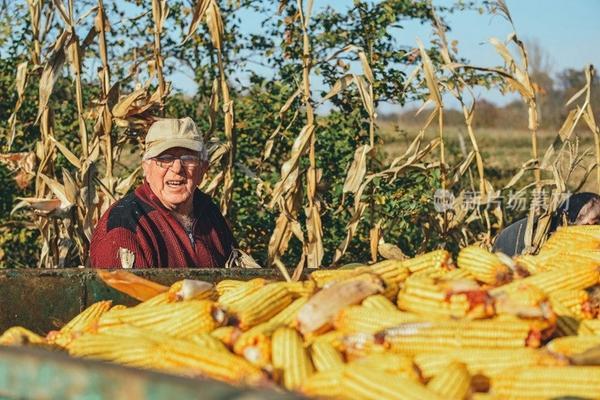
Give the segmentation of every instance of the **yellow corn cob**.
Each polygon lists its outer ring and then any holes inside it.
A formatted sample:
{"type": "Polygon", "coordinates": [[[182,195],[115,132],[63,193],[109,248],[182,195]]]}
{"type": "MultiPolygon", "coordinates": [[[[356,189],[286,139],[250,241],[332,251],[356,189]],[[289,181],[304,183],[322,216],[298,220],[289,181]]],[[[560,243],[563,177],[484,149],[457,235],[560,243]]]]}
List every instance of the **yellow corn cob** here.
{"type": "Polygon", "coordinates": [[[402,261],[402,265],[408,269],[412,273],[424,270],[449,270],[454,268],[452,263],[451,254],[445,250],[436,250],[414,257],[414,258],[402,261]]]}
{"type": "Polygon", "coordinates": [[[585,327],[581,327],[581,319],[577,317],[568,309],[559,302],[555,302],[552,307],[557,316],[556,323],[558,335],[559,334],[563,336],[573,335],[577,335],[580,330],[583,332],[592,333],[585,327]]]}
{"type": "Polygon", "coordinates": [[[272,363],[274,368],[283,370],[283,386],[290,391],[299,388],[303,383],[313,372],[313,366],[309,357],[303,346],[302,340],[298,332],[292,328],[284,327],[280,327],[274,333],[272,337],[272,363]]]}
{"type": "Polygon", "coordinates": [[[584,307],[589,300],[589,294],[584,290],[577,289],[573,290],[566,290],[554,292],[548,297],[553,307],[558,303],[559,303],[568,309],[576,316],[582,318],[591,319],[593,316],[589,310],[584,307]]]}
{"type": "Polygon", "coordinates": [[[475,278],[472,273],[467,270],[463,269],[456,269],[448,271],[441,271],[437,273],[429,276],[433,278],[443,278],[447,280],[474,280],[475,278]]]}
{"type": "Polygon", "coordinates": [[[593,320],[583,320],[581,321],[578,333],[580,334],[587,335],[587,334],[600,335],[600,319],[595,319],[593,320]]]}
{"type": "Polygon", "coordinates": [[[170,303],[170,294],[167,292],[163,292],[135,306],[135,308],[151,308],[155,306],[170,303]]]}
{"type": "Polygon", "coordinates": [[[322,341],[326,342],[330,344],[335,348],[339,350],[343,349],[343,340],[345,336],[342,332],[333,330],[319,335],[311,335],[305,339],[305,346],[309,346],[318,341],[322,341]]]}
{"type": "Polygon", "coordinates": [[[310,349],[312,361],[316,370],[320,372],[330,370],[340,369],[344,364],[343,358],[340,352],[331,344],[325,341],[318,341],[313,343],[310,349]]]}
{"type": "Polygon", "coordinates": [[[0,345],[17,345],[38,344],[45,343],[46,339],[23,327],[19,326],[15,326],[8,329],[0,336],[0,345]]]}
{"type": "Polygon", "coordinates": [[[217,292],[214,285],[208,282],[197,280],[185,279],[174,283],[169,289],[167,293],[168,293],[169,302],[183,301],[188,300],[200,300],[209,299],[214,300],[217,296],[217,292]]]}
{"type": "Polygon", "coordinates": [[[382,284],[381,279],[374,275],[370,275],[359,278],[340,282],[319,291],[309,299],[305,305],[300,309],[297,315],[297,321],[299,330],[305,335],[327,329],[335,316],[340,310],[347,306],[359,303],[365,298],[382,291],[382,284]]]}
{"type": "Polygon", "coordinates": [[[459,254],[457,261],[459,268],[468,270],[479,281],[492,285],[497,285],[509,282],[512,278],[512,270],[505,264],[501,260],[497,255],[489,252],[481,247],[475,246],[469,246],[462,249],[459,254]]]}
{"type": "Polygon", "coordinates": [[[267,280],[260,278],[255,278],[227,291],[220,296],[218,300],[219,305],[228,310],[236,306],[244,303],[246,298],[250,295],[258,290],[267,284],[267,280]]]}
{"type": "Polygon", "coordinates": [[[529,274],[530,275],[534,274],[548,270],[544,263],[542,263],[540,258],[532,255],[520,255],[514,258],[515,265],[522,270],[526,271],[525,275],[529,274]]]}
{"type": "Polygon", "coordinates": [[[420,378],[410,357],[404,355],[387,352],[383,353],[376,353],[370,354],[352,361],[351,364],[360,366],[375,370],[380,370],[384,372],[408,378],[416,382],[420,382],[420,378]]]}
{"type": "Polygon", "coordinates": [[[232,348],[242,333],[242,332],[238,327],[232,326],[224,326],[217,328],[210,333],[210,335],[218,339],[229,348],[232,348]]]}
{"type": "Polygon", "coordinates": [[[402,282],[409,276],[410,272],[408,268],[403,265],[403,261],[395,260],[385,260],[374,264],[369,267],[370,271],[378,275],[384,282],[386,286],[396,285],[402,282]]]}
{"type": "Polygon", "coordinates": [[[420,399],[442,399],[437,394],[429,390],[424,386],[401,376],[386,373],[379,370],[373,370],[369,368],[357,365],[348,365],[343,371],[342,376],[341,393],[341,397],[352,399],[376,400],[397,399],[420,399]]]}
{"type": "Polygon", "coordinates": [[[470,385],[471,377],[465,365],[459,362],[451,362],[443,371],[438,374],[427,384],[427,388],[446,399],[465,399],[470,390],[470,385]]]}
{"type": "MultiPolygon", "coordinates": [[[[425,295],[429,297],[423,297],[417,294],[407,291],[402,291],[398,293],[397,303],[399,309],[415,314],[422,317],[430,317],[438,319],[460,318],[467,317],[472,319],[487,317],[491,311],[487,308],[485,303],[474,306],[465,294],[460,294],[452,295],[448,300],[436,299],[432,299],[430,295],[425,295]]],[[[445,295],[440,292],[440,297],[445,295]]]]}
{"type": "Polygon", "coordinates": [[[160,343],[155,339],[139,333],[139,329],[133,328],[128,331],[121,329],[124,335],[103,333],[91,334],[85,334],[72,340],[67,347],[69,352],[72,356],[93,358],[116,362],[121,364],[145,368],[160,369],[163,367],[160,343]]]}
{"type": "Polygon", "coordinates": [[[268,320],[292,303],[292,295],[288,290],[285,283],[272,283],[262,287],[246,297],[244,301],[234,306],[230,306],[229,311],[235,315],[235,320],[240,328],[244,330],[268,320]]]}
{"type": "Polygon", "coordinates": [[[306,379],[299,390],[302,394],[313,397],[324,398],[334,398],[336,399],[340,397],[340,391],[342,368],[333,370],[329,370],[315,373],[306,379]]]}
{"type": "Polygon", "coordinates": [[[215,349],[194,343],[155,333],[148,336],[148,332],[136,327],[120,327],[119,332],[91,334],[84,335],[74,340],[68,348],[71,355],[77,356],[98,358],[139,367],[166,370],[170,372],[188,375],[200,375],[235,383],[252,383],[262,379],[262,373],[241,358],[220,349],[215,349]]]}
{"type": "Polygon", "coordinates": [[[398,309],[389,299],[382,295],[373,295],[364,299],[362,303],[363,307],[373,310],[387,311],[391,312],[398,311],[398,309]]]}
{"type": "Polygon", "coordinates": [[[101,301],[93,304],[88,307],[82,312],[76,316],[58,331],[59,332],[53,331],[46,336],[49,343],[65,347],[74,337],[91,328],[97,323],[100,317],[110,309],[112,301],[101,301]]]}
{"type": "Polygon", "coordinates": [[[326,286],[337,282],[341,282],[348,279],[364,273],[368,271],[368,267],[358,267],[353,269],[322,269],[313,271],[310,275],[310,279],[316,284],[317,288],[322,288],[326,286]]]}
{"type": "Polygon", "coordinates": [[[127,309],[128,307],[124,305],[115,305],[107,311],[107,313],[109,312],[121,310],[127,309]]]}
{"type": "Polygon", "coordinates": [[[282,284],[288,289],[288,291],[296,297],[307,297],[313,294],[316,289],[316,285],[314,281],[296,281],[294,282],[287,282],[282,284]]]}
{"type": "Polygon", "coordinates": [[[598,267],[592,263],[577,265],[570,268],[546,271],[490,290],[490,294],[494,296],[502,292],[507,292],[517,290],[522,285],[527,285],[536,286],[544,292],[549,295],[557,291],[583,289],[595,285],[599,279],[599,274],[598,267]]]}
{"type": "Polygon", "coordinates": [[[535,341],[528,342],[532,328],[528,322],[511,319],[502,320],[496,319],[488,320],[419,322],[403,324],[397,327],[384,330],[375,336],[379,341],[391,347],[395,351],[406,354],[416,354],[426,351],[433,352],[461,348],[477,348],[486,349],[501,348],[508,349],[521,348],[529,345],[533,347],[539,346],[539,342],[535,341]]]}
{"type": "Polygon", "coordinates": [[[162,349],[163,355],[163,362],[166,368],[173,372],[178,372],[187,375],[199,375],[234,383],[238,383],[255,384],[264,380],[264,376],[261,371],[242,358],[227,352],[209,349],[187,341],[174,339],[166,342],[162,349]]]}
{"type": "Polygon", "coordinates": [[[215,285],[215,291],[216,289],[218,296],[222,296],[226,293],[232,290],[240,287],[247,283],[247,281],[229,279],[225,279],[220,281],[215,285]]]}
{"type": "Polygon", "coordinates": [[[236,341],[233,347],[234,352],[244,357],[254,365],[261,367],[264,367],[271,362],[271,336],[280,325],[269,321],[255,326],[247,331],[242,333],[236,341]]]}
{"type": "Polygon", "coordinates": [[[333,321],[334,328],[339,331],[345,333],[374,333],[386,328],[392,327],[404,323],[422,320],[423,318],[411,313],[403,312],[396,309],[390,310],[379,310],[375,311],[363,306],[350,306],[340,311],[333,321]]]}
{"type": "Polygon", "coordinates": [[[65,333],[71,332],[82,331],[88,328],[93,324],[97,322],[100,317],[111,307],[113,301],[100,301],[91,305],[82,312],[75,317],[70,321],[62,328],[61,328],[60,332],[65,333]]]}
{"type": "Polygon", "coordinates": [[[522,367],[541,366],[564,365],[566,361],[554,357],[548,353],[539,349],[525,348],[516,348],[509,351],[500,349],[462,348],[457,350],[433,352],[423,352],[416,355],[414,361],[424,378],[428,379],[443,372],[448,364],[454,361],[464,363],[467,367],[470,374],[475,375],[481,374],[490,377],[497,375],[504,371],[522,367]]]}
{"type": "Polygon", "coordinates": [[[589,335],[587,336],[567,336],[554,339],[546,345],[547,349],[553,353],[568,356],[584,352],[596,346],[600,346],[600,336],[589,335]]]}
{"type": "Polygon", "coordinates": [[[507,371],[492,378],[491,383],[491,389],[492,393],[507,399],[539,399],[567,397],[572,398],[597,398],[600,391],[600,367],[591,367],[569,366],[567,367],[533,367],[507,371]]]}
{"type": "Polygon", "coordinates": [[[506,400],[498,396],[488,392],[475,392],[470,396],[470,400],[506,400]]]}
{"type": "Polygon", "coordinates": [[[99,326],[108,327],[123,324],[128,324],[177,337],[187,337],[198,333],[209,332],[216,328],[224,321],[225,315],[213,302],[206,300],[189,300],[191,301],[158,305],[153,307],[137,308],[138,307],[116,311],[103,315],[98,322],[99,326]]]}
{"type": "Polygon", "coordinates": [[[223,351],[228,351],[228,350],[224,343],[214,336],[209,333],[200,333],[193,335],[188,338],[189,341],[200,346],[214,350],[223,351]]]}
{"type": "Polygon", "coordinates": [[[299,311],[309,299],[305,297],[300,297],[294,301],[281,311],[269,320],[270,323],[291,326],[295,323],[296,318],[299,311]]]}

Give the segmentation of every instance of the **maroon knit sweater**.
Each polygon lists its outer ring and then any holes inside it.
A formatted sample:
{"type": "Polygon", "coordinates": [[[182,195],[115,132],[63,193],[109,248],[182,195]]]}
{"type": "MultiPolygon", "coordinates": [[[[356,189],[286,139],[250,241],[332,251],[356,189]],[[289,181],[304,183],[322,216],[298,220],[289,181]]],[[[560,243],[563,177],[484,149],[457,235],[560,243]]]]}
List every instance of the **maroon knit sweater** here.
{"type": "Polygon", "coordinates": [[[163,205],[152,191],[148,183],[144,182],[136,190],[115,203],[106,211],[99,221],[93,234],[90,247],[91,266],[97,268],[120,268],[119,248],[126,248],[135,254],[134,268],[167,267],[180,268],[185,267],[223,267],[235,243],[230,229],[217,206],[212,202],[209,196],[195,189],[193,202],[194,224],[193,233],[190,238],[183,227],[163,205]]]}

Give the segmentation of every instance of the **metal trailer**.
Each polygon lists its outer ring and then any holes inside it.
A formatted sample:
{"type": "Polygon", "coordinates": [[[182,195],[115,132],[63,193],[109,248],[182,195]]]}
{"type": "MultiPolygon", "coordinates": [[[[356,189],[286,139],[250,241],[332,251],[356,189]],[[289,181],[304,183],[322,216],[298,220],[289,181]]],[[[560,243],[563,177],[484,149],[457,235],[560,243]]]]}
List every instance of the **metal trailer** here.
{"type": "MultiPolygon", "coordinates": [[[[156,372],[126,367],[101,361],[77,359],[60,352],[40,348],[14,347],[0,347],[0,399],[154,399],[158,400],[169,399],[293,399],[299,397],[290,393],[268,389],[240,388],[213,380],[184,378],[156,372]]],[[[137,301],[105,285],[92,269],[0,269],[0,333],[12,326],[22,326],[40,334],[59,328],[92,303],[101,300],[113,300],[115,304],[134,305],[137,301]]],[[[141,269],[131,271],[145,278],[167,285],[185,278],[216,282],[223,279],[249,279],[257,277],[276,278],[280,276],[278,270],[270,269],[141,269]]]]}

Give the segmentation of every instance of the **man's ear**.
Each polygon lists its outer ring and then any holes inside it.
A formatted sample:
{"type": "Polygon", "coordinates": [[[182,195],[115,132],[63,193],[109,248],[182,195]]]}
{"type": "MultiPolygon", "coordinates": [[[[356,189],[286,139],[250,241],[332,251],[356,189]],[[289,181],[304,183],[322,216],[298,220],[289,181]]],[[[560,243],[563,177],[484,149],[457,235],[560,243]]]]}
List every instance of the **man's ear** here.
{"type": "Polygon", "coordinates": [[[147,171],[150,166],[149,163],[152,161],[148,160],[143,160],[142,163],[142,167],[143,177],[146,177],[147,175],[147,171]]]}

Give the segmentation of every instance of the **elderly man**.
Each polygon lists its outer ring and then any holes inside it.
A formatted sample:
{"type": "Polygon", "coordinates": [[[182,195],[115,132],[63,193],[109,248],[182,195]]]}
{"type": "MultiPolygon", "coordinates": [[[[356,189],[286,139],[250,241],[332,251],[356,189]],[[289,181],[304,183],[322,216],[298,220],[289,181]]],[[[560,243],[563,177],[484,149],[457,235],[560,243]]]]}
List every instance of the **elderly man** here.
{"type": "Polygon", "coordinates": [[[234,248],[234,238],[228,225],[217,207],[208,196],[197,188],[208,168],[207,151],[194,123],[191,118],[158,120],[151,126],[145,140],[145,151],[142,164],[145,180],[136,190],[112,205],[101,218],[93,234],[90,250],[91,267],[100,268],[121,268],[121,254],[133,259],[133,266],[137,268],[160,267],[218,267],[224,265],[234,248]]]}

